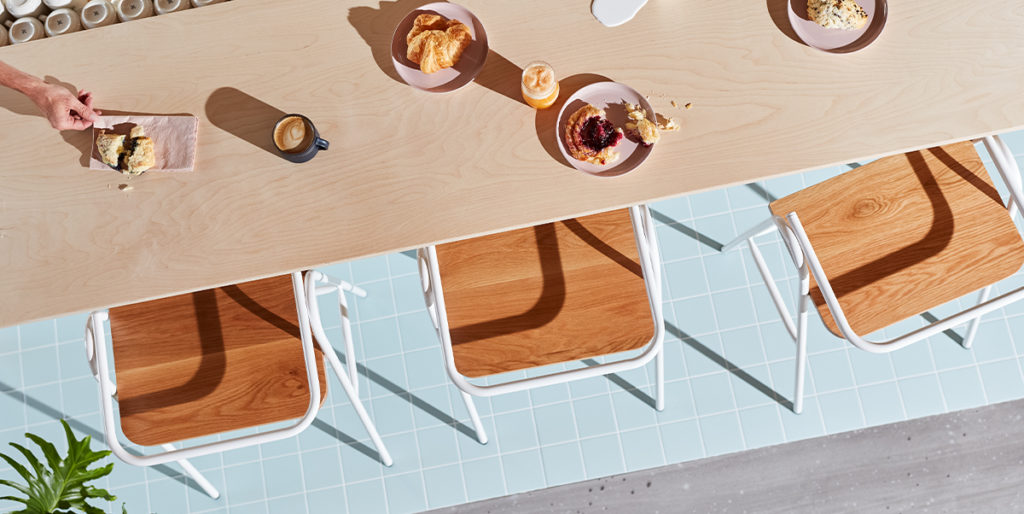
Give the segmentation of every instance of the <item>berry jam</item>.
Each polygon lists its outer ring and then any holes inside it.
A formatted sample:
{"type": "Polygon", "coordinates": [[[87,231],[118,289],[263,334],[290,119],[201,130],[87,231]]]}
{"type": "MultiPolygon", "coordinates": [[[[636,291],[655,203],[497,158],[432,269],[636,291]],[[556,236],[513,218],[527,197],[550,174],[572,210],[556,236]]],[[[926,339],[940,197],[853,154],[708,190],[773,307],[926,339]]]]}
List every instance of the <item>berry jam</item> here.
{"type": "Polygon", "coordinates": [[[586,120],[581,129],[581,142],[592,150],[600,151],[607,147],[614,147],[621,140],[623,136],[621,132],[616,130],[610,121],[597,116],[593,116],[586,120]]]}

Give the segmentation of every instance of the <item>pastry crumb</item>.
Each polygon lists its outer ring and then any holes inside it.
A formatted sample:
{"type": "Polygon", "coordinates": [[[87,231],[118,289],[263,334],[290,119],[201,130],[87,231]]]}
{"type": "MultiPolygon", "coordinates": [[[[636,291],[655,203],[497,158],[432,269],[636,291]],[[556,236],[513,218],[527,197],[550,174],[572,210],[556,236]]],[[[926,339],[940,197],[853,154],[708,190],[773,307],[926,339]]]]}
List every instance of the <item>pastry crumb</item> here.
{"type": "Polygon", "coordinates": [[[124,191],[129,191],[133,190],[133,186],[126,184],[120,184],[118,187],[119,190],[124,191]]]}
{"type": "Polygon", "coordinates": [[[685,109],[691,109],[693,105],[692,102],[689,102],[684,105],[685,109]]]}
{"type": "Polygon", "coordinates": [[[676,100],[671,100],[671,105],[676,108],[680,107],[679,106],[676,100]]]}

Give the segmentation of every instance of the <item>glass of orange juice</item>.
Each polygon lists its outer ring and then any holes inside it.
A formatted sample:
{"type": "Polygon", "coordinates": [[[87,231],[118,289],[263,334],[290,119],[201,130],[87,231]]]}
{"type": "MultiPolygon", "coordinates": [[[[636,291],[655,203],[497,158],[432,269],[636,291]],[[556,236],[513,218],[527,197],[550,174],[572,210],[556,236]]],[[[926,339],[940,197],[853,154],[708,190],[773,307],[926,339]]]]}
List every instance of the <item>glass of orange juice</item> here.
{"type": "Polygon", "coordinates": [[[534,61],[527,65],[523,71],[521,86],[523,98],[527,104],[537,109],[545,109],[551,106],[557,99],[559,92],[559,85],[555,78],[554,70],[548,63],[541,61],[534,61]]]}

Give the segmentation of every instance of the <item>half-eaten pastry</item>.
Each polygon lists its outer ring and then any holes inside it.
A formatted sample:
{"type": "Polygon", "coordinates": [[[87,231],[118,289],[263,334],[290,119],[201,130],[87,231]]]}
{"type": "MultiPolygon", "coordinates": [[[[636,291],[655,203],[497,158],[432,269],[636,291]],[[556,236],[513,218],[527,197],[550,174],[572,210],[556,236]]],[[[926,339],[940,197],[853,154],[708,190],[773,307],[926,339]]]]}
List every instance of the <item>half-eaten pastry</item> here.
{"type": "Polygon", "coordinates": [[[129,136],[107,133],[103,131],[97,136],[96,145],[101,158],[102,162],[128,175],[137,175],[152,168],[156,164],[154,143],[151,138],[144,136],[144,131],[142,127],[136,125],[131,131],[129,136]]]}
{"type": "Polygon", "coordinates": [[[598,165],[605,165],[618,159],[619,155],[613,148],[620,142],[623,137],[622,129],[614,127],[612,123],[605,118],[605,111],[597,109],[594,105],[587,104],[576,111],[567,120],[565,131],[565,141],[569,154],[576,159],[598,165]]]}

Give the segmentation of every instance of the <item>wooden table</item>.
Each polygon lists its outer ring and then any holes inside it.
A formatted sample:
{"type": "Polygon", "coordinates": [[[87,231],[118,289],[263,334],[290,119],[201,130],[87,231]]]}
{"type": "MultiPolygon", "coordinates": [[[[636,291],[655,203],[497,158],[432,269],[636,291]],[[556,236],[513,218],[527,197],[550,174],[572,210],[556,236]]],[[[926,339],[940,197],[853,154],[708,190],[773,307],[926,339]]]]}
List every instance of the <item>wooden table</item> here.
{"type": "Polygon", "coordinates": [[[0,49],[0,59],[25,70],[95,91],[99,108],[121,112],[192,113],[202,118],[195,173],[151,173],[129,181],[115,172],[85,170],[90,134],[54,132],[22,96],[0,90],[0,293],[0,326],[148,299],[563,218],[1017,128],[1024,126],[1024,11],[1016,0],[997,0],[973,8],[955,0],[891,2],[887,29],[873,45],[857,54],[829,55],[798,44],[787,32],[784,0],[654,1],[627,25],[611,29],[598,25],[584,5],[552,7],[549,0],[461,0],[486,24],[492,52],[478,81],[453,94],[417,92],[397,80],[388,51],[394,25],[421,0],[362,5],[350,0],[305,0],[291,13],[277,0],[236,1],[0,49]],[[563,91],[600,76],[627,83],[650,97],[657,110],[679,117],[683,131],[666,135],[644,167],[621,178],[599,179],[571,170],[559,156],[552,129],[556,112],[530,110],[518,97],[520,66],[538,57],[549,61],[563,80],[563,91]],[[303,166],[285,162],[268,150],[270,125],[282,112],[301,112],[312,118],[333,147],[303,166]],[[675,110],[669,101],[694,103],[693,110],[675,110]]]}

